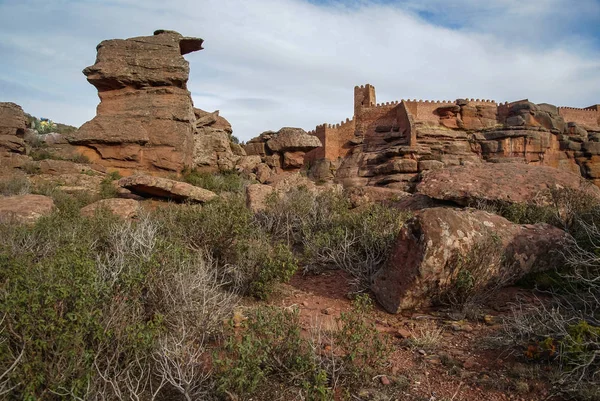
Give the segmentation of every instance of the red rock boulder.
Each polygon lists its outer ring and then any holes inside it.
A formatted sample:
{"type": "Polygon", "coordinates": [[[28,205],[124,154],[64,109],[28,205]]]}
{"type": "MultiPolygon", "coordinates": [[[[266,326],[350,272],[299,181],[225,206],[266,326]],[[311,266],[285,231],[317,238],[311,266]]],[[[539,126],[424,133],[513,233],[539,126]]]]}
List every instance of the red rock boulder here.
{"type": "Polygon", "coordinates": [[[481,285],[498,280],[507,285],[528,273],[552,268],[556,262],[556,252],[566,240],[568,235],[563,231],[547,224],[517,225],[499,216],[475,209],[430,208],[422,211],[406,223],[401,231],[387,263],[373,278],[372,289],[379,303],[390,313],[397,313],[404,309],[429,306],[455,286],[461,268],[457,258],[474,258],[491,256],[480,253],[496,253],[495,257],[487,258],[485,266],[478,266],[479,271],[468,273],[477,275],[481,285]],[[481,244],[492,244],[487,248],[481,247],[481,244]]]}

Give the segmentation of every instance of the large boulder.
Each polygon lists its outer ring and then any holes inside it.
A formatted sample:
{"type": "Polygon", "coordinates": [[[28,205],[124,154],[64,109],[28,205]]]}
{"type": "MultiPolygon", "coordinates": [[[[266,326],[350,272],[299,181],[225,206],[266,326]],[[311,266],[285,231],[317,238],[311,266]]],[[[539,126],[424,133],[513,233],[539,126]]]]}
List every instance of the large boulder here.
{"type": "Polygon", "coordinates": [[[195,117],[190,93],[187,89],[189,66],[183,55],[202,49],[202,39],[184,37],[177,32],[160,30],[150,36],[102,41],[98,46],[96,63],[83,71],[89,82],[97,88],[100,99],[96,117],[82,126],[69,140],[72,144],[79,145],[79,151],[95,162],[123,170],[179,171],[192,166],[194,149],[193,140],[195,117]]]}
{"type": "Polygon", "coordinates": [[[50,214],[53,210],[55,206],[52,198],[41,195],[26,194],[28,195],[21,195],[5,197],[0,197],[0,220],[15,220],[22,223],[33,223],[41,217],[50,214]]]}
{"type": "Polygon", "coordinates": [[[218,196],[211,191],[182,182],[164,178],[145,175],[135,175],[121,179],[117,182],[121,187],[125,188],[135,194],[146,197],[155,197],[167,199],[180,202],[186,201],[204,203],[218,196]]]}
{"type": "Polygon", "coordinates": [[[422,211],[403,226],[387,264],[374,276],[372,289],[379,303],[390,313],[397,313],[404,309],[429,306],[453,288],[460,273],[460,256],[464,260],[487,257],[485,266],[479,266],[479,271],[469,273],[478,275],[477,279],[482,285],[497,280],[507,285],[528,273],[552,268],[556,262],[556,252],[567,238],[567,234],[561,230],[547,224],[517,225],[499,216],[475,209],[431,208],[422,211]],[[497,253],[494,258],[489,253],[497,253]]]}
{"type": "Polygon", "coordinates": [[[511,203],[530,203],[538,200],[552,189],[570,188],[584,190],[593,195],[600,197],[600,189],[594,186],[588,185],[582,177],[576,174],[546,166],[511,163],[483,163],[475,165],[450,167],[431,171],[424,175],[421,182],[417,186],[417,192],[438,200],[451,201],[464,206],[471,205],[478,201],[495,201],[511,203]]]}

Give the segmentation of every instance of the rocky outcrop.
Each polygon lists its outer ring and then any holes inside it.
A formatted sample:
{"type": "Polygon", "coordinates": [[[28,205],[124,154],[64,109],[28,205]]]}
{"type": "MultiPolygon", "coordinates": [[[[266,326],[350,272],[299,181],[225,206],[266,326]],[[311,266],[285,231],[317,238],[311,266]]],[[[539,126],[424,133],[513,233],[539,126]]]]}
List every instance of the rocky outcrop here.
{"type": "Polygon", "coordinates": [[[421,194],[426,195],[434,199],[453,202],[463,206],[475,205],[478,201],[491,202],[514,203],[530,203],[543,201],[544,197],[549,195],[550,190],[568,188],[586,191],[600,199],[600,191],[598,187],[587,184],[580,175],[546,166],[509,163],[483,163],[476,165],[450,167],[429,172],[423,175],[422,181],[418,185],[416,191],[421,194]]]}
{"type": "Polygon", "coordinates": [[[0,220],[14,220],[21,223],[33,223],[41,217],[48,215],[53,211],[55,206],[52,198],[41,195],[26,194],[28,195],[21,195],[5,197],[0,197],[0,220]]]}
{"type": "Polygon", "coordinates": [[[7,102],[0,102],[0,136],[16,136],[21,138],[24,136],[27,125],[27,120],[23,110],[18,104],[7,102]]]}
{"type": "Polygon", "coordinates": [[[232,128],[229,122],[224,118],[219,115],[219,110],[211,113],[195,108],[194,111],[196,117],[194,135],[194,151],[193,158],[194,166],[201,170],[233,170],[241,157],[247,155],[241,145],[234,143],[232,139],[232,128]]]}
{"type": "Polygon", "coordinates": [[[485,266],[478,266],[478,270],[469,273],[478,275],[477,279],[484,290],[485,284],[497,281],[508,285],[529,272],[541,271],[555,265],[556,252],[567,238],[567,234],[561,230],[547,224],[517,225],[499,216],[478,210],[469,209],[430,208],[422,211],[403,226],[387,264],[374,276],[372,289],[379,303],[390,313],[397,313],[404,309],[428,306],[440,298],[454,286],[461,269],[458,258],[486,258],[485,266]]]}
{"type": "MultiPolygon", "coordinates": [[[[276,132],[270,131],[264,132],[257,137],[250,140],[245,146],[245,151],[248,156],[257,156],[261,158],[261,163],[252,166],[252,169],[238,167],[238,170],[248,174],[253,174],[256,179],[263,183],[268,182],[271,176],[279,174],[282,172],[295,172],[300,170],[304,165],[304,158],[306,153],[321,146],[321,142],[317,137],[307,134],[303,129],[299,128],[285,127],[276,132]]],[[[247,160],[241,160],[240,164],[248,165],[247,160]]]]}
{"type": "Polygon", "coordinates": [[[123,178],[118,181],[119,186],[129,190],[133,193],[145,197],[153,197],[182,202],[186,201],[204,203],[218,196],[211,191],[182,182],[164,178],[145,175],[135,175],[123,178]]]}
{"type": "Polygon", "coordinates": [[[193,139],[195,117],[190,93],[187,89],[189,66],[183,55],[202,49],[203,39],[182,37],[178,32],[160,30],[150,36],[102,41],[98,46],[96,63],[82,70],[89,82],[97,88],[100,99],[96,117],[85,124],[69,139],[71,143],[79,146],[78,150],[94,162],[125,171],[145,170],[164,171],[180,171],[187,167],[192,167],[194,150],[193,139]]]}
{"type": "Polygon", "coordinates": [[[80,211],[81,215],[87,217],[91,217],[102,211],[106,211],[116,216],[126,219],[134,218],[138,216],[139,210],[139,202],[132,199],[122,199],[115,198],[111,199],[105,199],[95,202],[84,207],[80,211]]]}
{"type": "MultiPolygon", "coordinates": [[[[24,113],[21,107],[13,103],[5,102],[0,102],[0,153],[9,153],[26,154],[26,147],[23,139],[27,126],[27,121],[24,113]]],[[[0,155],[1,156],[9,156],[7,155],[0,155]]]]}

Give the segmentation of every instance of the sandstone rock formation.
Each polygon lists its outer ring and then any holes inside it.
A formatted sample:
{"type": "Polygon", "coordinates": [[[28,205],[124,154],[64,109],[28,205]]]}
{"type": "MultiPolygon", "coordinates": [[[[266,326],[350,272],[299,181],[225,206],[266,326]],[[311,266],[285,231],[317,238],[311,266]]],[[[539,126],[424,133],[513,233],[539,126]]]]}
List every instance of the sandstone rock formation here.
{"type": "Polygon", "coordinates": [[[478,201],[487,201],[509,203],[531,203],[535,201],[544,201],[543,197],[548,196],[549,190],[567,188],[584,190],[600,198],[600,190],[597,186],[586,185],[585,180],[578,174],[546,166],[525,164],[501,163],[482,163],[471,166],[458,166],[432,171],[424,175],[416,190],[417,192],[438,200],[451,201],[463,206],[473,205],[478,201]]]}
{"type": "Polygon", "coordinates": [[[183,55],[202,49],[203,39],[184,37],[176,32],[158,30],[153,36],[139,37],[122,40],[118,39],[104,41],[98,45],[96,63],[83,71],[89,82],[96,87],[101,101],[97,109],[97,116],[85,124],[70,138],[70,142],[79,146],[79,151],[95,162],[123,170],[179,171],[192,166],[194,149],[193,140],[195,117],[190,93],[187,89],[189,66],[183,55]]]}
{"type": "Polygon", "coordinates": [[[87,217],[91,217],[101,210],[105,210],[119,217],[126,219],[137,217],[139,212],[139,202],[131,199],[122,199],[114,198],[112,199],[105,199],[95,202],[84,207],[80,211],[81,215],[87,217]]]}
{"type": "Polygon", "coordinates": [[[27,121],[25,114],[20,106],[16,104],[8,102],[0,102],[0,136],[16,136],[21,138],[24,136],[27,125],[27,121]]]}
{"type": "Polygon", "coordinates": [[[534,104],[525,99],[517,102],[501,104],[489,100],[471,99],[458,99],[454,101],[428,101],[406,100],[377,104],[374,87],[366,85],[354,89],[354,117],[335,125],[319,125],[311,134],[319,138],[324,146],[307,153],[306,158],[311,167],[310,175],[316,179],[333,179],[347,186],[377,186],[412,192],[421,178],[421,173],[450,166],[481,164],[487,162],[543,165],[580,175],[600,185],[600,143],[600,106],[596,105],[583,109],[557,107],[547,104],[534,104]]]}
{"type": "Polygon", "coordinates": [[[224,118],[220,116],[218,111],[211,113],[195,108],[194,111],[196,119],[195,123],[193,160],[194,166],[201,170],[232,170],[240,158],[246,154],[241,145],[232,142],[232,129],[230,123],[224,118]]]}
{"type": "Polygon", "coordinates": [[[133,193],[146,197],[154,197],[167,199],[180,202],[186,201],[203,203],[209,201],[218,195],[208,190],[191,185],[186,183],[164,178],[145,175],[136,175],[123,178],[117,182],[120,186],[129,190],[133,193]]]}
{"type": "Polygon", "coordinates": [[[0,153],[13,153],[22,154],[26,153],[25,143],[23,139],[25,133],[27,121],[24,113],[21,107],[13,103],[0,102],[0,153]]]}
{"type": "MultiPolygon", "coordinates": [[[[257,179],[262,183],[267,182],[272,174],[278,174],[285,171],[299,171],[304,165],[304,157],[307,152],[318,148],[322,145],[320,141],[317,137],[308,134],[303,130],[299,128],[285,127],[276,132],[270,131],[264,132],[257,137],[250,140],[245,146],[245,151],[248,156],[259,156],[261,159],[261,163],[251,166],[251,169],[238,168],[238,170],[248,173],[254,173],[257,179]]],[[[241,164],[248,164],[247,161],[242,160],[241,164]]]]}
{"type": "Polygon", "coordinates": [[[0,197],[0,219],[5,220],[15,220],[22,223],[33,223],[41,217],[45,216],[51,213],[55,206],[52,198],[45,196],[28,194],[26,195],[21,195],[5,197],[0,197]]]}
{"type": "Polygon", "coordinates": [[[567,234],[561,230],[547,224],[525,225],[517,225],[499,216],[473,209],[430,208],[423,211],[407,222],[401,231],[387,264],[374,276],[372,289],[379,302],[388,312],[397,313],[404,309],[428,306],[454,285],[459,271],[456,257],[465,256],[474,251],[489,252],[494,250],[476,247],[488,239],[498,252],[497,258],[492,258],[481,274],[481,279],[490,281],[500,279],[508,284],[530,272],[541,271],[555,265],[556,252],[567,238],[567,234]]]}

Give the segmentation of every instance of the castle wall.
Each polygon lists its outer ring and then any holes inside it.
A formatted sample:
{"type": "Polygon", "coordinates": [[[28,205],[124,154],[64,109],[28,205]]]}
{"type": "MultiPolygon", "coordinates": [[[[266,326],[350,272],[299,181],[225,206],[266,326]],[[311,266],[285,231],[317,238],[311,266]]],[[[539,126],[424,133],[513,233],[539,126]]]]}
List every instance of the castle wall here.
{"type": "Polygon", "coordinates": [[[592,107],[584,109],[579,108],[561,107],[558,108],[559,114],[564,118],[565,122],[574,122],[580,125],[591,128],[600,128],[600,113],[597,106],[592,106],[592,107]]]}
{"type": "Polygon", "coordinates": [[[354,138],[355,128],[355,121],[348,119],[336,125],[324,124],[316,127],[314,131],[308,133],[316,136],[320,139],[323,146],[306,153],[304,160],[308,162],[316,160],[325,159],[331,161],[346,157],[351,147],[349,141],[354,138]]]}
{"type": "Polygon", "coordinates": [[[446,101],[448,100],[440,101],[407,100],[403,101],[415,120],[421,122],[439,123],[439,116],[433,112],[438,108],[445,106],[450,106],[455,105],[455,101],[446,101]]]}

